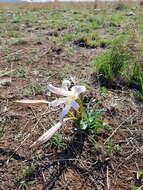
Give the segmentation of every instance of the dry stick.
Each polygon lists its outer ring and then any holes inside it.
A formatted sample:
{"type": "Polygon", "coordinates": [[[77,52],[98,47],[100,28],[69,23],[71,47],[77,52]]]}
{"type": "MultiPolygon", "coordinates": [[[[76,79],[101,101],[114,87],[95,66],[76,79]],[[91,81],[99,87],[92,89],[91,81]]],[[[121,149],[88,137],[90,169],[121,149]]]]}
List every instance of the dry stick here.
{"type": "MultiPolygon", "coordinates": [[[[129,120],[130,120],[131,116],[132,118],[134,114],[133,114],[130,116],[119,125],[112,133],[107,139],[104,143],[105,144],[112,138],[117,131],[123,124],[129,120]]],[[[135,116],[134,115],[134,117],[135,117],[135,116]]]]}
{"type": "MultiPolygon", "coordinates": [[[[60,109],[58,108],[59,109],[49,110],[51,111],[46,111],[40,115],[41,116],[35,117],[35,116],[30,119],[38,119],[40,117],[41,118],[43,116],[47,115],[51,113],[56,112],[60,109]]],[[[47,108],[47,110],[48,110],[48,109],[47,108]]]]}
{"type": "Polygon", "coordinates": [[[6,163],[8,166],[8,164],[10,160],[13,156],[19,149],[29,137],[30,135],[30,133],[29,133],[22,142],[16,149],[13,153],[9,158],[6,163]]]}
{"type": "Polygon", "coordinates": [[[43,180],[45,183],[47,182],[44,174],[42,170],[42,174],[43,180]]]}
{"type": "Polygon", "coordinates": [[[109,173],[109,169],[107,165],[107,172],[106,177],[107,175],[106,179],[107,183],[107,189],[110,190],[110,186],[109,173]]]}
{"type": "Polygon", "coordinates": [[[2,77],[6,75],[8,75],[15,71],[15,70],[10,69],[12,70],[8,71],[4,71],[4,73],[0,74],[0,77],[2,77]]]}
{"type": "Polygon", "coordinates": [[[44,130],[45,128],[41,122],[42,121],[40,121],[42,117],[39,118],[39,120],[36,118],[38,118],[37,115],[32,107],[30,107],[34,116],[35,116],[36,120],[40,122],[41,125],[44,130]]]}

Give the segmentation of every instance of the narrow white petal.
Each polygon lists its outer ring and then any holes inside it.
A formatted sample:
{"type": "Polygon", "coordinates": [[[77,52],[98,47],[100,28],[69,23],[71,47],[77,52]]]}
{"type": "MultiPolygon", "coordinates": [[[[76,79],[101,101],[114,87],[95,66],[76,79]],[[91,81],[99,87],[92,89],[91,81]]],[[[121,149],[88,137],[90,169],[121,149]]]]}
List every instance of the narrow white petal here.
{"type": "Polygon", "coordinates": [[[76,110],[78,110],[80,106],[79,105],[76,101],[73,100],[71,103],[71,107],[75,109],[76,110]]]}
{"type": "Polygon", "coordinates": [[[70,79],[74,85],[75,83],[76,85],[76,78],[71,76],[70,75],[70,79]]]}
{"type": "Polygon", "coordinates": [[[67,91],[68,91],[69,88],[71,84],[72,83],[68,80],[63,80],[62,84],[62,88],[67,91]]]}
{"type": "Polygon", "coordinates": [[[59,95],[68,96],[72,96],[73,93],[70,91],[65,90],[62,88],[57,88],[50,84],[49,84],[47,88],[49,88],[47,89],[54,93],[59,95]]]}
{"type": "Polygon", "coordinates": [[[59,106],[59,105],[67,102],[67,98],[61,98],[57,99],[51,102],[49,102],[49,107],[55,107],[59,106]]]}
{"type": "Polygon", "coordinates": [[[76,85],[78,86],[73,86],[71,90],[73,93],[74,94],[78,96],[79,94],[85,92],[86,90],[85,86],[80,86],[76,85]]]}
{"type": "Polygon", "coordinates": [[[67,121],[71,119],[70,118],[66,118],[61,122],[59,122],[56,124],[46,132],[35,142],[31,145],[31,147],[39,145],[37,146],[39,146],[48,141],[57,131],[62,125],[63,124],[67,121]]]}
{"type": "Polygon", "coordinates": [[[29,104],[27,105],[34,104],[49,104],[49,102],[45,100],[19,100],[15,101],[16,103],[21,104],[29,104]]]}
{"type": "Polygon", "coordinates": [[[37,146],[41,145],[49,140],[57,131],[62,125],[62,122],[59,122],[51,128],[40,137],[37,141],[32,144],[32,146],[39,145],[37,146]]]}
{"type": "Polygon", "coordinates": [[[71,105],[70,104],[66,104],[66,106],[65,107],[59,115],[59,116],[62,121],[65,116],[65,114],[66,116],[69,111],[71,107],[71,105]]]}

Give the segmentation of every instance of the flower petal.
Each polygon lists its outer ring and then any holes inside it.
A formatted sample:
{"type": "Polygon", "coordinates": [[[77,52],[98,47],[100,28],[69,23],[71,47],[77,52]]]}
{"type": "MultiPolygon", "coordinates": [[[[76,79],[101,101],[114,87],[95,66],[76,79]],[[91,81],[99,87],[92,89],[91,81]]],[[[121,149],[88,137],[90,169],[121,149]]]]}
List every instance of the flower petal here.
{"type": "Polygon", "coordinates": [[[31,147],[35,146],[36,145],[40,146],[41,145],[50,139],[57,131],[62,125],[62,122],[59,122],[51,128],[40,137],[37,141],[33,143],[31,147]]]}
{"type": "Polygon", "coordinates": [[[16,103],[21,104],[30,104],[28,105],[33,104],[49,104],[49,102],[45,100],[19,100],[15,101],[16,103]]]}
{"type": "Polygon", "coordinates": [[[62,121],[65,116],[65,114],[66,116],[69,111],[71,107],[71,105],[70,104],[66,104],[66,106],[65,107],[59,115],[59,116],[62,121]]]}
{"type": "Polygon", "coordinates": [[[78,110],[80,106],[79,105],[76,101],[72,100],[74,101],[71,101],[71,107],[75,109],[76,110],[78,110]]]}
{"type": "Polygon", "coordinates": [[[31,147],[38,145],[39,146],[48,141],[57,131],[62,125],[63,124],[65,124],[63,123],[67,121],[71,119],[70,118],[66,118],[62,121],[64,122],[59,122],[51,128],[40,137],[39,138],[38,140],[31,145],[31,147]]]}
{"type": "Polygon", "coordinates": [[[76,78],[71,76],[70,75],[70,79],[73,84],[76,84],[76,78]]]}
{"type": "Polygon", "coordinates": [[[62,88],[57,88],[50,84],[49,84],[47,88],[49,88],[47,89],[54,93],[60,95],[67,96],[71,96],[74,94],[70,91],[65,90],[62,88]]]}
{"type": "Polygon", "coordinates": [[[62,84],[62,88],[67,91],[68,91],[69,87],[70,87],[71,83],[70,81],[65,79],[66,80],[63,80],[62,84]]]}
{"type": "Polygon", "coordinates": [[[78,96],[79,94],[85,92],[86,90],[85,86],[81,86],[75,85],[77,86],[73,86],[71,89],[71,90],[73,93],[74,94],[78,96]]]}
{"type": "Polygon", "coordinates": [[[49,107],[55,107],[59,106],[59,105],[67,102],[67,98],[61,98],[57,99],[51,102],[49,102],[49,107]]]}

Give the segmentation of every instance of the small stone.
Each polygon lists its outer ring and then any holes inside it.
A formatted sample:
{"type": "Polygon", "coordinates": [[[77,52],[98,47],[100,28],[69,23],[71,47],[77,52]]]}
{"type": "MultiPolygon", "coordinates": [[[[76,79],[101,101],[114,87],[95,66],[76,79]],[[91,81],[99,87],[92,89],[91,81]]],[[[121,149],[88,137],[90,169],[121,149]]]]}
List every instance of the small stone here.
{"type": "Polygon", "coordinates": [[[3,86],[10,86],[11,84],[11,79],[10,78],[6,78],[4,79],[0,79],[0,85],[3,86]]]}
{"type": "Polygon", "coordinates": [[[135,13],[134,12],[130,12],[125,15],[127,16],[135,16],[135,13]]]}

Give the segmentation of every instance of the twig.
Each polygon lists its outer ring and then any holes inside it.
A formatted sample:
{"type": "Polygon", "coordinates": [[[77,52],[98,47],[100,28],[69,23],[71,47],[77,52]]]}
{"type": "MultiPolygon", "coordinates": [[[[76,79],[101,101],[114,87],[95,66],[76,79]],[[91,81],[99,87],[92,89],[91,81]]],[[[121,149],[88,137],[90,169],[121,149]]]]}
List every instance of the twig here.
{"type": "MultiPolygon", "coordinates": [[[[104,143],[105,144],[111,139],[118,130],[123,124],[129,120],[131,120],[129,119],[133,117],[133,115],[130,116],[119,125],[112,133],[106,140],[104,143]]],[[[135,117],[135,116],[134,115],[134,117],[135,117]]]]}
{"type": "Polygon", "coordinates": [[[13,156],[21,147],[28,138],[29,138],[30,134],[31,133],[29,133],[22,142],[16,149],[13,153],[9,158],[6,163],[8,166],[8,164],[10,160],[13,156]]]}
{"type": "Polygon", "coordinates": [[[109,169],[107,165],[107,168],[106,178],[107,184],[107,190],[110,190],[110,186],[109,173],[109,169]]]}

